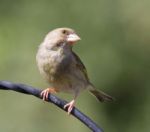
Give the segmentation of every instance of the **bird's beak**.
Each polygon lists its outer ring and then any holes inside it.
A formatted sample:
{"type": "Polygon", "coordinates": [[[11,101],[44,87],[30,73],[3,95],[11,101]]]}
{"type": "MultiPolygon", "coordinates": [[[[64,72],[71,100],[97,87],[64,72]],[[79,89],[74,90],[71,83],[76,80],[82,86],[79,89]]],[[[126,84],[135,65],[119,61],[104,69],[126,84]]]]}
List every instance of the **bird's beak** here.
{"type": "Polygon", "coordinates": [[[66,40],[68,41],[66,42],[73,44],[78,41],[82,39],[77,35],[78,34],[72,33],[68,35],[66,40]]]}

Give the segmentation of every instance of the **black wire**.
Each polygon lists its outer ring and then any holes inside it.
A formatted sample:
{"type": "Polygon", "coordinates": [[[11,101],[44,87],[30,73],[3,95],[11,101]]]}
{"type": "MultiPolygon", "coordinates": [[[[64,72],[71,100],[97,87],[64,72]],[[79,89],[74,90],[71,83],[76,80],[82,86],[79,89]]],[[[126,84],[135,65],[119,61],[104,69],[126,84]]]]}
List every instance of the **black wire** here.
{"type": "MultiPolygon", "coordinates": [[[[26,94],[33,95],[41,99],[42,99],[40,95],[40,94],[42,90],[28,86],[24,84],[18,84],[6,81],[0,81],[0,89],[3,90],[11,90],[22,93],[26,94]]],[[[78,119],[83,123],[90,129],[95,132],[103,132],[102,128],[101,128],[94,122],[88,117],[77,109],[78,108],[73,108],[73,110],[71,112],[72,115],[78,119]]],[[[48,101],[46,102],[50,102],[54,104],[60,108],[65,111],[66,111],[68,110],[64,109],[64,105],[68,102],[66,101],[61,99],[51,94],[49,94],[48,101]]]]}

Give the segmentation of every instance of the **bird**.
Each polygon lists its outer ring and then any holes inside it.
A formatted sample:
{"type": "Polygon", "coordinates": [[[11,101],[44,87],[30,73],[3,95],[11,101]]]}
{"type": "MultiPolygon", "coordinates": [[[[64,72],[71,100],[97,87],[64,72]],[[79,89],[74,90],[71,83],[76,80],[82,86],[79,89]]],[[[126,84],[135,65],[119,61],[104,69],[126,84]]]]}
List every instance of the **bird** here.
{"type": "Polygon", "coordinates": [[[66,109],[68,113],[69,114],[70,114],[75,105],[76,99],[80,93],[82,91],[87,90],[97,98],[99,102],[109,101],[113,101],[113,97],[101,91],[96,89],[94,85],[90,82],[85,65],[84,65],[79,57],[73,50],[73,46],[81,39],[73,29],[65,27],[61,27],[63,28],[58,28],[54,29],[47,34],[43,41],[39,46],[36,56],[36,60],[38,68],[40,72],[40,73],[49,84],[51,86],[42,91],[40,95],[44,101],[48,100],[49,93],[57,93],[61,92],[68,93],[73,95],[73,99],[68,103],[64,105],[64,109],[66,109]]]}

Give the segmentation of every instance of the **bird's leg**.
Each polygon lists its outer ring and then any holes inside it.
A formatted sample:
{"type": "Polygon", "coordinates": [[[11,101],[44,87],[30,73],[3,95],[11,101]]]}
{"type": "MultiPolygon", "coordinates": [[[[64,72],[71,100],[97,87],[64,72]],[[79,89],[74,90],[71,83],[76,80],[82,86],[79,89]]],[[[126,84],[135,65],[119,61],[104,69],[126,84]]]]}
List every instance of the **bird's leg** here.
{"type": "Polygon", "coordinates": [[[67,109],[68,113],[69,116],[73,108],[75,103],[75,99],[74,99],[68,103],[64,106],[64,108],[65,110],[68,106],[68,111],[67,109]]]}
{"type": "Polygon", "coordinates": [[[78,93],[76,93],[74,99],[65,105],[64,104],[64,108],[65,110],[68,106],[67,112],[68,110],[68,114],[69,116],[75,104],[75,100],[77,97],[78,93]]]}
{"type": "Polygon", "coordinates": [[[44,90],[43,90],[40,95],[41,95],[44,101],[48,100],[48,97],[49,93],[57,93],[58,91],[54,88],[48,88],[44,90]]]}

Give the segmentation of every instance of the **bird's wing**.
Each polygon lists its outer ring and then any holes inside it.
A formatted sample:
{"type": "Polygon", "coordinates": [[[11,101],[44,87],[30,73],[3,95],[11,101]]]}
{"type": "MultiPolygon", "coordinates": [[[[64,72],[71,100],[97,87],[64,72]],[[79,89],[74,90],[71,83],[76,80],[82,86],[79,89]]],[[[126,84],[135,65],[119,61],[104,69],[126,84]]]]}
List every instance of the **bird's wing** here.
{"type": "Polygon", "coordinates": [[[76,62],[76,66],[84,75],[87,81],[89,81],[89,79],[86,68],[79,57],[78,57],[76,53],[73,52],[73,54],[75,58],[76,62]]]}

